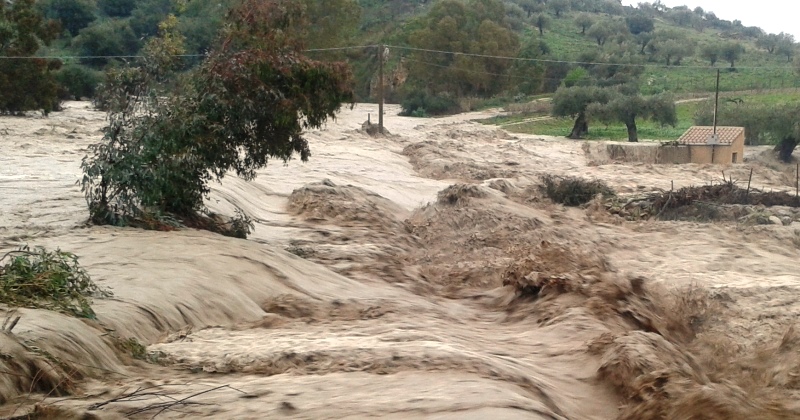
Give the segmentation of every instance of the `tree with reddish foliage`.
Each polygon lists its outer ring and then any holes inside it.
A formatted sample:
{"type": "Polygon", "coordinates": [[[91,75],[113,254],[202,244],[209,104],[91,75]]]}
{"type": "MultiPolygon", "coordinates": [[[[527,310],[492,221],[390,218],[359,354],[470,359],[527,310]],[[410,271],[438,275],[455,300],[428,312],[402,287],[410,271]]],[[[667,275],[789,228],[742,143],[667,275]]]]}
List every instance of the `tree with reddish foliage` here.
{"type": "MultiPolygon", "coordinates": [[[[345,63],[315,62],[304,55],[304,29],[309,24],[304,9],[298,2],[283,0],[247,0],[230,11],[215,47],[199,67],[174,83],[169,95],[159,95],[174,68],[174,59],[183,46],[175,24],[162,25],[162,34],[145,47],[146,57],[138,66],[111,74],[102,97],[111,117],[103,142],[92,147],[82,165],[84,172],[83,187],[94,223],[131,224],[148,227],[161,226],[175,219],[196,226],[205,211],[203,202],[210,192],[209,181],[220,181],[230,170],[246,179],[254,179],[257,170],[266,166],[269,159],[276,158],[287,161],[297,153],[304,162],[310,157],[310,147],[303,134],[306,129],[320,127],[337,113],[343,103],[353,100],[351,72],[345,63]]],[[[226,233],[244,237],[249,231],[249,220],[242,214],[226,233]]]]}

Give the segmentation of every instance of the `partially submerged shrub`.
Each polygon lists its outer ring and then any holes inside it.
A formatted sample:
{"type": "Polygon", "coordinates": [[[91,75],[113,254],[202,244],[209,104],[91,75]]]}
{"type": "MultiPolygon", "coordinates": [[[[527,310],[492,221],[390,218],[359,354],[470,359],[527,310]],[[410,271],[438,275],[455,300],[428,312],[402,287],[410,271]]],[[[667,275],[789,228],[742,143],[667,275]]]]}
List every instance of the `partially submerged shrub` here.
{"type": "Polygon", "coordinates": [[[0,266],[0,303],[15,307],[41,308],[65,312],[84,318],[95,318],[95,314],[90,305],[90,297],[95,296],[107,296],[111,294],[100,289],[78,263],[77,257],[73,254],[57,250],[52,252],[40,247],[32,249],[26,246],[14,251],[9,252],[0,259],[0,263],[7,258],[6,264],[0,266]]]}
{"type": "MultiPolygon", "coordinates": [[[[162,221],[163,217],[173,217],[186,225],[204,228],[219,226],[212,220],[204,220],[200,215],[206,212],[204,201],[210,192],[209,182],[219,181],[230,172],[250,181],[273,157],[287,162],[297,154],[305,162],[310,155],[309,145],[303,134],[305,130],[320,127],[353,97],[348,64],[313,61],[304,55],[305,45],[294,29],[307,27],[305,11],[299,4],[282,0],[247,0],[231,11],[217,45],[197,68],[179,79],[175,76],[180,64],[176,56],[183,53],[183,38],[177,31],[177,19],[172,15],[160,25],[160,36],[150,40],[143,50],[144,58],[135,65],[110,72],[97,104],[109,110],[109,123],[102,143],[92,145],[82,164],[84,174],[82,185],[93,222],[98,224],[131,225],[137,220],[162,221]]],[[[228,232],[235,236],[245,237],[252,225],[249,220],[241,215],[230,223],[228,232]]],[[[172,225],[154,223],[156,229],[172,225]]]]}
{"type": "Polygon", "coordinates": [[[483,198],[487,196],[486,192],[482,190],[478,186],[470,184],[456,184],[448,187],[441,191],[437,195],[437,201],[442,204],[456,205],[464,202],[472,198],[483,198]]]}
{"type": "Polygon", "coordinates": [[[131,338],[124,339],[117,337],[113,337],[115,338],[114,343],[117,348],[124,353],[129,355],[135,359],[145,361],[149,361],[148,354],[146,346],[141,343],[135,338],[131,337],[131,338]]]}
{"type": "Polygon", "coordinates": [[[574,177],[566,177],[550,175],[543,175],[541,178],[541,191],[554,202],[568,206],[579,206],[587,203],[597,196],[598,194],[606,197],[615,196],[614,191],[606,184],[602,181],[598,180],[590,180],[574,177]]]}
{"type": "Polygon", "coordinates": [[[438,95],[433,95],[421,90],[416,90],[409,93],[403,100],[401,105],[402,109],[401,116],[425,117],[429,115],[439,115],[456,113],[460,110],[460,106],[454,99],[438,95]]]}
{"type": "Polygon", "coordinates": [[[75,64],[62,67],[55,75],[57,81],[62,89],[60,96],[65,99],[73,98],[78,99],[85,97],[93,97],[96,89],[102,80],[102,73],[84,66],[75,64]]]}

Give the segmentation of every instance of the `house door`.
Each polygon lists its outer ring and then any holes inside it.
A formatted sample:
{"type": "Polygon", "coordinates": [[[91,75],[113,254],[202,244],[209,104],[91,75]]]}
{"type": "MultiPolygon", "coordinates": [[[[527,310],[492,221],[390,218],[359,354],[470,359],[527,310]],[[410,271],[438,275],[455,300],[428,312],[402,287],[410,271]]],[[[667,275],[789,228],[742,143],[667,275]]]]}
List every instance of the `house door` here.
{"type": "Polygon", "coordinates": [[[738,163],[738,153],[734,152],[733,154],[732,152],[732,163],[738,163]]]}

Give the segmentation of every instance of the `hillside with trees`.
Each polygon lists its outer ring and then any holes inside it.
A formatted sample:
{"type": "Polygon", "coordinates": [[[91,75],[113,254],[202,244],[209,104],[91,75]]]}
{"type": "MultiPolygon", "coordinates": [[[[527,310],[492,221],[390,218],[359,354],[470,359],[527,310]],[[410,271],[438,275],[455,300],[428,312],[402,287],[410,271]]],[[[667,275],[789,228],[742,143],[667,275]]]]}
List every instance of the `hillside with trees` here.
{"type": "MultiPolygon", "coordinates": [[[[345,59],[352,66],[357,100],[375,101],[378,63],[376,44],[389,45],[386,61],[388,100],[406,103],[407,114],[422,115],[470,109],[494,97],[499,102],[555,92],[560,86],[607,86],[635,81],[643,95],[709,91],[714,89],[715,69],[725,69],[722,90],[733,90],[796,87],[799,82],[791,66],[798,48],[791,34],[769,34],[757,27],[746,27],[739,21],[720,20],[713,11],[683,7],[668,8],[658,1],[641,3],[636,7],[623,6],[615,0],[336,0],[321,2],[314,0],[284,0],[304,7],[312,25],[302,35],[314,59],[335,61],[345,59]],[[367,46],[363,48],[319,51],[328,48],[367,46]]],[[[177,20],[176,29],[185,39],[185,52],[180,61],[184,71],[197,65],[209,51],[227,13],[238,0],[18,0],[5,4],[1,27],[8,27],[9,10],[28,3],[51,32],[38,38],[37,47],[23,54],[64,58],[47,63],[43,80],[56,79],[60,98],[93,97],[106,72],[131,60],[158,31],[158,24],[172,14],[177,20]]],[[[0,55],[20,55],[2,41],[0,55]]],[[[46,108],[40,100],[31,102],[30,108],[46,108]]]]}

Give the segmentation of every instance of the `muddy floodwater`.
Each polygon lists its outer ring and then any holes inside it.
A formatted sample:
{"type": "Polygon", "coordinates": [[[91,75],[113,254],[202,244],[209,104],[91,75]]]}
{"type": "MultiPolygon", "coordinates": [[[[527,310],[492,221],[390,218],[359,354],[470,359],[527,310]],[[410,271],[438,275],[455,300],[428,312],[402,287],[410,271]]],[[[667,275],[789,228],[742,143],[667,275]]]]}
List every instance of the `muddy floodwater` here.
{"type": "Polygon", "coordinates": [[[514,134],[472,121],[497,115],[498,110],[432,119],[398,117],[397,106],[387,106],[386,125],[391,134],[375,138],[361,132],[361,125],[378,107],[360,103],[308,137],[313,153],[308,163],[272,161],[251,183],[232,176],[213,186],[207,205],[213,211],[231,215],[237,206],[255,220],[255,231],[247,241],[189,229],[166,232],[88,225],[86,204],[77,182],[87,146],[101,139],[106,116],[85,102],[67,102],[65,110],[48,116],[0,117],[0,254],[26,244],[73,252],[97,284],[112,291],[114,297],[93,299],[97,320],[83,320],[47,310],[17,309],[20,320],[11,333],[0,333],[0,418],[37,414],[41,418],[213,418],[564,419],[800,419],[800,331],[793,328],[800,314],[800,225],[790,209],[768,209],[786,222],[765,224],[730,221],[628,221],[607,213],[599,202],[572,209],[551,203],[538,189],[543,173],[602,179],[621,196],[721,181],[722,175],[745,181],[752,168],[754,189],[794,190],[794,169],[769,159],[764,148],[749,148],[746,162],[736,166],[598,163],[586,157],[581,141],[514,134]],[[129,338],[146,346],[146,357],[134,358],[129,338]]]}

